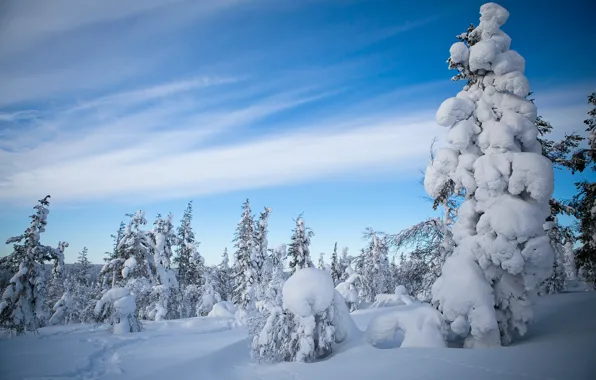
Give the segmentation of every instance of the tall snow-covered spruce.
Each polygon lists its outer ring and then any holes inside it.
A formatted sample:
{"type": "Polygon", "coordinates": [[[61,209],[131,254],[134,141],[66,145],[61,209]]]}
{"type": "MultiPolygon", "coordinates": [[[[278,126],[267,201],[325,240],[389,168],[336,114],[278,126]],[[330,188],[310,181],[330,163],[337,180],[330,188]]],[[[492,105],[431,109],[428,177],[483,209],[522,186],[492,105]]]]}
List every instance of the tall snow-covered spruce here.
{"type": "Polygon", "coordinates": [[[32,332],[43,326],[47,318],[44,299],[45,287],[45,262],[52,260],[56,261],[55,272],[60,271],[63,264],[63,251],[69,244],[61,241],[56,249],[40,244],[40,234],[44,232],[47,224],[48,209],[50,195],[44,198],[34,207],[35,212],[31,217],[31,222],[24,234],[8,239],[6,244],[14,243],[14,251],[0,261],[0,266],[14,268],[16,272],[10,281],[2,296],[0,303],[0,326],[20,334],[26,332],[32,332]]]}
{"type": "Polygon", "coordinates": [[[245,310],[251,309],[254,305],[255,299],[256,273],[254,269],[253,260],[256,250],[255,243],[254,222],[248,198],[242,205],[243,213],[236,229],[234,240],[236,250],[234,255],[235,260],[233,270],[234,291],[233,292],[233,301],[240,309],[245,310]]]}
{"type": "Polygon", "coordinates": [[[442,103],[436,115],[438,125],[448,128],[447,138],[450,147],[439,151],[427,168],[424,184],[429,195],[436,199],[449,188],[466,198],[458,209],[458,219],[453,227],[454,253],[445,262],[441,275],[432,287],[433,300],[455,333],[465,338],[465,347],[480,347],[506,345],[517,335],[524,335],[532,318],[530,295],[552,272],[554,254],[543,225],[550,212],[548,203],[553,191],[553,169],[550,160],[541,155],[541,146],[537,139],[538,131],[535,125],[538,110],[527,98],[530,84],[524,75],[525,59],[510,48],[511,38],[500,29],[510,14],[498,4],[488,3],[480,8],[480,23],[459,36],[460,41],[450,47],[449,67],[460,72],[453,79],[467,81],[462,92],[442,103]]]}

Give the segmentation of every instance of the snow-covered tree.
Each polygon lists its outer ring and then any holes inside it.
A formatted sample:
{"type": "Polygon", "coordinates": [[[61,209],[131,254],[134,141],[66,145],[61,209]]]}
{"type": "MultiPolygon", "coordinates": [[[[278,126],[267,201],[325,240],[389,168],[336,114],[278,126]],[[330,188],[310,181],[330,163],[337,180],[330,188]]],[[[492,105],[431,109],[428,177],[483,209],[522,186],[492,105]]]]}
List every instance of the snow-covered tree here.
{"type": "Polygon", "coordinates": [[[91,274],[92,265],[86,256],[88,251],[85,246],[79,254],[77,261],[64,280],[64,291],[60,299],[52,306],[53,312],[52,316],[49,321],[50,324],[57,324],[62,323],[67,324],[72,323],[89,322],[93,321],[92,310],[95,306],[96,301],[102,294],[92,287],[91,274]]]}
{"type": "Polygon", "coordinates": [[[105,292],[101,298],[97,303],[94,311],[96,316],[99,321],[109,323],[111,331],[115,334],[124,334],[134,332],[142,331],[142,326],[137,317],[136,312],[137,307],[135,303],[135,295],[127,288],[115,287],[105,292]]]}
{"type": "MultiPolygon", "coordinates": [[[[273,290],[260,309],[260,316],[257,317],[258,323],[249,326],[249,332],[252,338],[251,355],[254,359],[263,362],[296,361],[312,361],[323,358],[331,354],[333,345],[344,341],[355,327],[341,295],[334,290],[332,280],[328,272],[309,267],[297,270],[284,284],[283,280],[282,265],[275,265],[274,275],[270,284],[273,290]]],[[[284,253],[279,249],[272,254],[280,259],[284,253]]]]}
{"type": "Polygon", "coordinates": [[[201,290],[201,299],[197,307],[197,316],[206,316],[212,309],[215,304],[222,301],[221,295],[217,291],[215,285],[216,280],[212,270],[206,270],[205,275],[205,282],[201,290]]]}
{"type": "MultiPolygon", "coordinates": [[[[577,267],[586,281],[592,284],[596,290],[596,182],[591,182],[586,179],[575,184],[577,192],[572,201],[571,205],[575,211],[574,214],[580,223],[578,227],[579,233],[578,240],[583,244],[577,249],[575,259],[577,267]]],[[[592,172],[596,171],[596,93],[592,93],[588,98],[589,104],[594,107],[588,112],[589,118],[583,122],[587,125],[588,139],[588,148],[584,150],[585,164],[592,172]]]]}
{"type": "Polygon", "coordinates": [[[225,248],[222,254],[222,258],[220,263],[215,270],[215,276],[216,288],[217,292],[221,295],[222,300],[231,301],[233,288],[232,280],[231,271],[229,264],[228,248],[225,248]]]}
{"type": "Polygon", "coordinates": [[[65,290],[63,294],[60,299],[56,302],[52,309],[53,313],[48,323],[52,325],[57,324],[64,324],[75,323],[80,321],[77,314],[80,306],[73,300],[72,291],[73,288],[72,283],[67,279],[64,286],[65,290]]]}
{"type": "Polygon", "coordinates": [[[122,255],[118,253],[118,246],[123,236],[126,229],[126,225],[122,220],[117,231],[115,235],[114,234],[110,235],[112,239],[114,242],[113,244],[113,248],[111,252],[105,252],[106,257],[104,257],[104,261],[109,262],[113,261],[112,260],[122,256],[122,255]]]}
{"type": "MultiPolygon", "coordinates": [[[[46,309],[51,309],[62,296],[65,290],[65,286],[64,286],[67,274],[66,268],[64,262],[64,249],[70,245],[66,242],[59,242],[54,254],[54,264],[51,271],[50,279],[46,287],[45,301],[46,303],[46,309]]],[[[50,316],[47,314],[46,318],[50,316]]],[[[45,323],[46,319],[42,322],[45,323]]]]}
{"type": "Polygon", "coordinates": [[[337,242],[334,244],[334,248],[331,257],[331,261],[330,265],[331,269],[331,275],[335,285],[337,285],[340,281],[343,271],[342,272],[342,267],[340,263],[340,259],[338,258],[337,247],[337,242]]]}
{"type": "Polygon", "coordinates": [[[74,266],[72,272],[72,277],[75,283],[75,286],[85,286],[87,287],[92,285],[91,273],[93,265],[88,259],[88,251],[87,247],[83,247],[82,251],[78,255],[77,261],[74,266]]]}
{"type": "Polygon", "coordinates": [[[268,282],[269,278],[263,278],[263,268],[267,259],[268,253],[268,242],[267,238],[268,232],[268,219],[272,209],[266,206],[261,213],[258,220],[255,223],[255,232],[254,243],[255,247],[253,253],[251,261],[252,271],[255,277],[254,281],[255,287],[255,295],[256,299],[263,299],[265,290],[263,284],[268,282]]]}
{"type": "Polygon", "coordinates": [[[313,265],[310,256],[310,250],[309,248],[311,239],[314,233],[310,228],[305,227],[304,221],[301,214],[296,220],[296,226],[293,232],[290,243],[288,247],[288,255],[290,258],[289,266],[291,269],[292,274],[296,272],[296,270],[308,267],[313,267],[313,265]]]}
{"type": "Polygon", "coordinates": [[[6,244],[14,243],[12,253],[2,259],[0,263],[1,267],[13,267],[18,264],[18,269],[11,279],[1,298],[0,307],[0,326],[20,334],[29,331],[35,331],[42,326],[47,317],[47,313],[44,309],[45,277],[45,262],[53,260],[57,263],[63,263],[63,252],[68,243],[60,243],[58,248],[54,249],[40,244],[40,234],[44,232],[47,224],[48,209],[50,195],[44,198],[34,207],[35,212],[31,217],[31,222],[24,234],[7,239],[6,244]]]}
{"type": "Polygon", "coordinates": [[[367,229],[364,236],[370,240],[368,248],[364,252],[362,259],[362,264],[360,273],[363,286],[362,291],[363,302],[373,302],[377,294],[386,293],[389,291],[390,277],[388,255],[388,249],[386,237],[374,231],[367,229]]]}
{"type": "Polygon", "coordinates": [[[349,248],[347,247],[343,247],[342,249],[342,253],[339,262],[339,272],[341,273],[341,277],[340,279],[341,281],[345,281],[348,277],[346,270],[350,265],[352,261],[353,257],[348,255],[349,248]]]}
{"type": "Polygon", "coordinates": [[[204,261],[198,251],[198,245],[192,227],[193,210],[192,205],[192,201],[190,201],[185,210],[180,225],[177,230],[177,244],[176,255],[173,261],[178,267],[178,276],[179,284],[182,289],[189,285],[203,286],[203,275],[204,261]]]}
{"type": "Polygon", "coordinates": [[[441,275],[432,287],[433,300],[455,333],[465,337],[467,347],[493,346],[510,343],[514,335],[524,335],[532,318],[530,295],[552,272],[554,254],[543,225],[550,212],[549,203],[553,189],[553,169],[550,160],[542,155],[535,122],[537,115],[535,105],[528,99],[529,85],[524,73],[525,61],[518,53],[510,49],[511,38],[500,29],[510,14],[496,3],[487,3],[480,8],[480,24],[476,27],[471,26],[450,49],[449,68],[459,70],[454,80],[463,79],[468,82],[458,95],[443,102],[436,115],[438,125],[450,128],[447,137],[449,148],[439,150],[427,169],[424,184],[429,195],[437,200],[448,187],[453,186],[453,193],[466,197],[458,210],[457,220],[453,228],[454,252],[445,262],[441,275]]]}
{"type": "Polygon", "coordinates": [[[116,249],[116,253],[120,256],[111,260],[102,269],[100,274],[107,289],[118,287],[127,287],[135,297],[135,303],[138,309],[136,313],[140,318],[147,318],[149,307],[151,303],[151,294],[154,285],[158,285],[157,271],[154,258],[155,252],[155,243],[151,231],[147,231],[141,228],[147,224],[143,210],[139,210],[134,214],[126,214],[131,218],[116,249]]]}
{"type": "Polygon", "coordinates": [[[243,213],[236,229],[234,240],[236,250],[234,255],[235,259],[233,270],[233,280],[234,284],[233,301],[240,309],[249,309],[254,305],[255,297],[255,289],[257,278],[257,273],[253,264],[253,258],[255,257],[254,224],[249,201],[248,198],[242,205],[243,213]]]}
{"type": "Polygon", "coordinates": [[[442,218],[430,218],[422,222],[418,223],[395,234],[387,235],[387,243],[397,252],[408,252],[408,256],[402,255],[399,267],[392,271],[393,276],[398,278],[393,286],[404,285],[409,293],[422,301],[431,301],[431,288],[433,284],[440,275],[442,266],[448,256],[450,256],[453,249],[450,227],[445,225],[446,220],[451,220],[450,216],[448,219],[442,218]]]}
{"type": "Polygon", "coordinates": [[[179,304],[181,296],[178,282],[175,273],[171,268],[172,246],[177,244],[178,240],[175,234],[174,227],[172,223],[173,215],[170,213],[167,218],[162,218],[159,214],[154,224],[154,228],[152,232],[152,236],[155,243],[154,258],[157,274],[158,284],[154,286],[150,297],[151,301],[148,312],[151,318],[156,320],[173,319],[178,316],[179,308],[179,304]]]}
{"type": "Polygon", "coordinates": [[[318,262],[317,267],[317,269],[323,270],[327,270],[327,266],[325,263],[324,258],[325,254],[324,253],[320,253],[318,262]]]}

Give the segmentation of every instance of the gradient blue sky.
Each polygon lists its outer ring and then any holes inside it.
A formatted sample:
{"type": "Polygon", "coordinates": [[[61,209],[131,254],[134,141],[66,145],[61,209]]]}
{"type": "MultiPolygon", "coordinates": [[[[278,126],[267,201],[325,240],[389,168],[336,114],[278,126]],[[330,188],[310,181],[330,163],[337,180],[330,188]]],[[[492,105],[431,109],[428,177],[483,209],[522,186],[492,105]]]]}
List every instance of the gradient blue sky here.
{"type": "MultiPolygon", "coordinates": [[[[46,245],[69,240],[66,260],[72,262],[83,245],[89,247],[91,260],[100,262],[112,243],[110,237],[126,214],[144,208],[151,225],[155,214],[173,212],[177,224],[188,200],[193,199],[195,208],[194,227],[207,263],[216,264],[224,247],[230,248],[242,201],[249,197],[255,213],[267,205],[273,209],[270,219],[270,245],[288,242],[296,215],[304,211],[305,223],[315,231],[311,253],[315,261],[321,251],[329,254],[335,241],[356,253],[365,245],[360,236],[367,226],[391,233],[434,214],[420,183],[432,138],[446,133],[434,123],[434,114],[441,101],[461,90],[462,83],[451,83],[445,60],[456,35],[478,20],[479,1],[379,1],[337,0],[185,1],[181,0],[25,1],[7,0],[0,7],[0,240],[23,232],[35,201],[47,194],[53,195],[48,228],[42,239],[46,245]]],[[[513,38],[512,47],[527,59],[526,70],[541,114],[555,125],[558,137],[568,131],[583,131],[587,95],[596,89],[594,35],[590,35],[594,5],[589,1],[501,1],[512,14],[503,29],[513,38]]],[[[570,197],[576,179],[565,173],[556,173],[556,196],[570,197]]],[[[0,247],[1,256],[10,252],[11,246],[0,247]]]]}

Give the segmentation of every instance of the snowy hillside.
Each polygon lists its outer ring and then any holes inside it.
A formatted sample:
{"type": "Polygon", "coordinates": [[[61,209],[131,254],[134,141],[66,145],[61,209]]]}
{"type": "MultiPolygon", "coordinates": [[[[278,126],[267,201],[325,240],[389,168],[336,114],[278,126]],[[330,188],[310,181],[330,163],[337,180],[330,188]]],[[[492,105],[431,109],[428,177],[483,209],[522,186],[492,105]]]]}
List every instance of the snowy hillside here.
{"type": "MultiPolygon", "coordinates": [[[[221,380],[244,379],[273,380],[328,379],[330,375],[339,379],[484,379],[548,379],[575,380],[590,379],[596,368],[593,356],[596,351],[596,325],[593,317],[596,313],[596,292],[573,292],[539,298],[536,308],[536,322],[522,341],[509,347],[474,350],[446,348],[437,349],[419,348],[375,348],[368,344],[363,337],[345,345],[324,361],[312,363],[283,363],[271,365],[256,365],[250,361],[247,334],[244,328],[232,328],[232,320],[216,317],[202,317],[172,321],[145,322],[145,331],[121,336],[110,334],[102,328],[96,329],[91,325],[71,325],[41,328],[39,336],[25,336],[0,341],[0,378],[7,380],[27,379],[31,380],[52,379],[188,379],[221,380]]],[[[377,315],[391,313],[407,305],[387,308],[360,310],[352,314],[357,326],[364,331],[371,320],[377,315]]],[[[397,338],[393,346],[400,344],[397,338]]]]}

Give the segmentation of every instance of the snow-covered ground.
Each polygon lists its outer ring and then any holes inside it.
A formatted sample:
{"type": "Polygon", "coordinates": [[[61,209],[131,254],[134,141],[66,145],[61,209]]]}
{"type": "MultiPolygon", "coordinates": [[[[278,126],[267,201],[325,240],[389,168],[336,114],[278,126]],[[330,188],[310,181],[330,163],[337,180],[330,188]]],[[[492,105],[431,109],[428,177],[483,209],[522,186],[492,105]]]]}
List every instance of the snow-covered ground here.
{"type": "MultiPolygon", "coordinates": [[[[332,356],[323,361],[312,363],[284,363],[272,365],[258,365],[250,361],[246,329],[233,327],[231,320],[218,317],[206,317],[172,321],[144,322],[145,331],[119,336],[90,325],[71,325],[42,328],[38,336],[27,336],[0,340],[0,380],[23,379],[35,380],[64,379],[114,379],[173,380],[192,379],[213,380],[252,379],[258,380],[375,379],[525,379],[553,379],[572,380],[593,379],[596,372],[596,292],[574,292],[540,298],[536,307],[536,322],[525,339],[507,348],[474,349],[439,348],[376,348],[367,343],[363,335],[337,348],[332,356]]],[[[364,331],[372,319],[379,315],[410,307],[408,305],[356,311],[352,315],[358,327],[364,331]]],[[[387,346],[394,347],[400,344],[398,340],[387,346]]]]}

